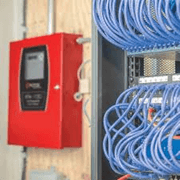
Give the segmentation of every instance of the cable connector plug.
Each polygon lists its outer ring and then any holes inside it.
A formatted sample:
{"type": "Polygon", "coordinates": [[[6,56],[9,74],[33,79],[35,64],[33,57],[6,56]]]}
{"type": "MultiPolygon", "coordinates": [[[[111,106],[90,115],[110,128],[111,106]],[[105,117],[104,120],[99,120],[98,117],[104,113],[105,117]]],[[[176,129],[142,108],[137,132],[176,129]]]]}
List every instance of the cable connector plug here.
{"type": "Polygon", "coordinates": [[[77,72],[77,77],[79,81],[79,91],[74,94],[74,99],[79,102],[80,101],[83,99],[83,95],[86,94],[90,94],[90,77],[88,76],[83,77],[82,74],[83,69],[84,71],[84,66],[89,63],[91,63],[91,60],[87,60],[83,62],[80,66],[77,72]]]}
{"type": "Polygon", "coordinates": [[[79,84],[80,82],[79,87],[79,92],[82,94],[86,94],[90,93],[90,82],[89,78],[84,78],[86,79],[80,79],[79,84]]]}

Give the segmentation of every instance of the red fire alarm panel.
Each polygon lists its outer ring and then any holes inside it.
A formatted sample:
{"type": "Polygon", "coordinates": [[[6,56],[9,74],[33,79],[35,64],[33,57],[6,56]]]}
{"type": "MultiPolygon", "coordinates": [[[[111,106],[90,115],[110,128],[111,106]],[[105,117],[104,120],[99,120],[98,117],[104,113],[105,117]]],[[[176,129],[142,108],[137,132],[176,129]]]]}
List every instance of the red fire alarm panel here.
{"type": "Polygon", "coordinates": [[[9,105],[8,144],[15,145],[20,145],[28,147],[33,147],[54,148],[59,149],[67,147],[81,147],[81,137],[82,131],[81,127],[82,111],[82,103],[74,101],[74,93],[78,91],[79,83],[77,77],[77,71],[82,61],[82,45],[76,44],[76,39],[82,36],[76,35],[60,33],[41,37],[27,39],[20,41],[10,43],[10,62],[9,105]]]}

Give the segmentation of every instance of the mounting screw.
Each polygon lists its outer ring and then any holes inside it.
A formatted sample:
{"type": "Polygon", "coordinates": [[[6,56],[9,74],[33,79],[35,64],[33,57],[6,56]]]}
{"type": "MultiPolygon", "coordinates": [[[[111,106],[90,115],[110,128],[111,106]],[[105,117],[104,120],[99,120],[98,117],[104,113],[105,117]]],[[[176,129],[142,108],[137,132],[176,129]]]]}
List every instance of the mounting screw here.
{"type": "Polygon", "coordinates": [[[82,100],[83,96],[80,92],[76,92],[74,95],[74,99],[78,102],[80,102],[82,100]]]}
{"type": "Polygon", "coordinates": [[[61,86],[58,85],[54,86],[55,91],[56,90],[59,90],[61,88],[59,87],[61,86]]]}
{"type": "Polygon", "coordinates": [[[134,80],[134,78],[132,76],[130,79],[131,84],[134,80]]]}

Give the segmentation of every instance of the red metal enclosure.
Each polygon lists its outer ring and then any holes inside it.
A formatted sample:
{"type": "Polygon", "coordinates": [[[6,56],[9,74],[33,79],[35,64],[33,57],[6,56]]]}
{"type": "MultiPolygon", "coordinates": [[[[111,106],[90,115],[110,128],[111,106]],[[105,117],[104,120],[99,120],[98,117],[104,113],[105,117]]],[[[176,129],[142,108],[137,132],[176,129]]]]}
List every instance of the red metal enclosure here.
{"type": "Polygon", "coordinates": [[[73,97],[75,92],[77,92],[79,84],[77,77],[77,71],[82,61],[82,45],[76,44],[76,39],[82,36],[79,35],[60,33],[41,37],[32,38],[10,43],[10,58],[9,83],[9,105],[8,128],[8,144],[15,145],[20,145],[28,147],[37,147],[61,149],[67,147],[81,147],[82,131],[82,102],[76,102],[73,97]],[[22,55],[23,49],[28,48],[35,47],[37,46],[46,46],[47,50],[48,68],[48,76],[47,97],[45,110],[34,111],[22,110],[21,105],[20,85],[21,65],[22,55]]]}

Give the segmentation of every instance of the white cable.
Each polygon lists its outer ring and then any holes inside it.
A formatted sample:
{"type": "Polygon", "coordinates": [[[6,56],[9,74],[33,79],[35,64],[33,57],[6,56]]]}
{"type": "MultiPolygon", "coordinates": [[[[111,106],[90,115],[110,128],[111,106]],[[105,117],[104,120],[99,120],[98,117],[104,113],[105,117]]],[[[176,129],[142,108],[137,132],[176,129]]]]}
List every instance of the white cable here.
{"type": "Polygon", "coordinates": [[[85,65],[91,62],[91,60],[87,60],[83,62],[80,66],[77,72],[77,76],[79,83],[79,91],[74,94],[74,99],[79,102],[80,101],[82,100],[83,96],[83,94],[85,94],[89,92],[90,91],[90,87],[85,87],[88,86],[89,86],[88,78],[82,77],[82,72],[84,69],[85,65]],[[87,89],[83,91],[82,88],[83,88],[87,89]]]}
{"type": "Polygon", "coordinates": [[[89,125],[90,128],[91,125],[91,119],[87,111],[87,104],[89,103],[90,99],[89,97],[85,102],[83,106],[83,112],[85,115],[88,121],[89,125]]]}
{"type": "Polygon", "coordinates": [[[84,66],[89,63],[91,62],[90,58],[89,60],[84,61],[80,66],[77,72],[77,74],[78,80],[82,79],[82,71],[84,70],[84,66]]]}
{"type": "MultiPolygon", "coordinates": [[[[85,92],[90,92],[89,88],[90,89],[89,85],[90,81],[87,81],[91,78],[89,77],[90,75],[86,78],[85,74],[83,78],[83,76],[82,72],[83,72],[85,65],[86,65],[91,62],[91,60],[87,60],[83,62],[80,66],[77,72],[77,76],[79,83],[79,92],[76,92],[74,95],[75,100],[79,102],[80,101],[83,99],[83,95],[87,93],[85,92]],[[82,86],[87,86],[88,90],[86,91],[82,91],[82,86]]],[[[87,111],[87,106],[90,100],[90,98],[89,98],[84,102],[83,107],[83,112],[87,119],[89,124],[90,127],[91,125],[91,119],[87,111]]],[[[87,89],[85,87],[83,88],[87,89]]]]}

